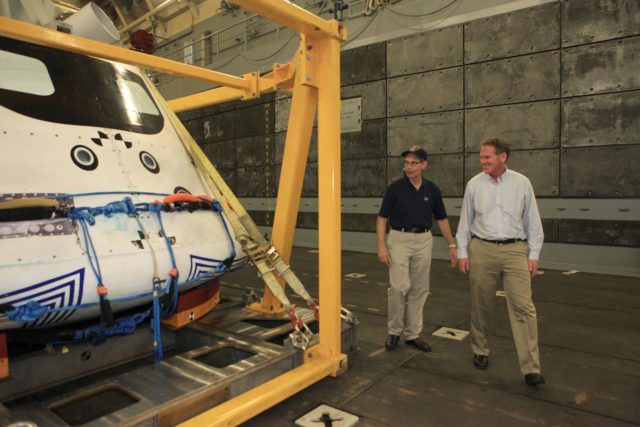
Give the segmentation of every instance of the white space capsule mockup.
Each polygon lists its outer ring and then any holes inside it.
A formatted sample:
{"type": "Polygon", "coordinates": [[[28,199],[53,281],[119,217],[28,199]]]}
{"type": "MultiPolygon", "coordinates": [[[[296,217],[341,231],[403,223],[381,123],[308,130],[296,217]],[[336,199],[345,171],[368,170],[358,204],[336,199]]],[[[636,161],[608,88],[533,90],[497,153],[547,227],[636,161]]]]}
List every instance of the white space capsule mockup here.
{"type": "Polygon", "coordinates": [[[242,266],[246,258],[220,210],[165,112],[167,107],[163,100],[155,98],[140,70],[134,67],[2,37],[0,37],[0,287],[0,331],[21,328],[45,328],[100,317],[149,304],[155,292],[165,313],[174,308],[177,293],[201,285],[242,266]]]}

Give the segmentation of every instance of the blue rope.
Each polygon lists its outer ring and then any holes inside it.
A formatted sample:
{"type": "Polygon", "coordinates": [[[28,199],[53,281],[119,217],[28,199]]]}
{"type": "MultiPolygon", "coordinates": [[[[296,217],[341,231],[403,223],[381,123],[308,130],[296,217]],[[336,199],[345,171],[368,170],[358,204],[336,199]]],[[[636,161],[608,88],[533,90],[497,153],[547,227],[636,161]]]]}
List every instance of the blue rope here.
{"type": "Polygon", "coordinates": [[[48,306],[42,306],[38,301],[32,300],[25,304],[15,308],[12,310],[6,313],[10,320],[27,323],[32,322],[36,320],[48,312],[48,306]]]}
{"type": "Polygon", "coordinates": [[[118,213],[123,213],[129,216],[134,216],[137,214],[137,210],[136,206],[128,196],[121,201],[111,202],[104,206],[92,207],[76,207],[71,209],[68,213],[68,219],[81,219],[87,221],[93,226],[95,223],[95,216],[104,215],[109,218],[118,213]]]}
{"type": "MultiPolygon", "coordinates": [[[[130,197],[126,197],[121,201],[111,202],[101,207],[80,207],[71,209],[68,215],[68,219],[77,220],[80,225],[85,243],[88,261],[98,283],[98,287],[103,286],[99,260],[87,224],[95,226],[95,216],[104,215],[109,218],[118,213],[123,213],[129,216],[136,216],[138,212],[156,212],[161,234],[164,239],[170,258],[172,267],[177,273],[177,265],[174,251],[164,228],[161,214],[166,208],[162,205],[154,203],[142,203],[134,204],[130,197]]],[[[152,306],[153,314],[151,324],[153,332],[153,347],[155,362],[163,361],[161,326],[161,316],[174,312],[177,305],[179,289],[203,278],[202,275],[179,284],[178,275],[170,274],[164,292],[171,291],[171,303],[163,309],[160,300],[162,288],[158,279],[154,279],[152,295],[152,306]]],[[[102,340],[107,336],[132,333],[140,323],[150,315],[150,309],[133,317],[124,317],[116,320],[114,325],[105,325],[104,319],[100,324],[74,332],[74,340],[102,340]]],[[[28,303],[15,309],[8,313],[10,319],[22,322],[30,322],[36,320],[48,312],[57,312],[95,306],[96,302],[56,308],[44,307],[36,301],[29,301],[28,303]]],[[[236,270],[232,266],[236,256],[235,247],[229,228],[222,214],[222,206],[215,200],[211,200],[211,205],[221,220],[231,248],[231,256],[225,260],[212,260],[218,262],[210,276],[214,277],[218,272],[218,279],[230,272],[236,270]]],[[[49,196],[53,199],[108,194],[122,194],[167,195],[159,193],[112,192],[98,192],[72,195],[49,196]]],[[[110,306],[105,294],[99,293],[99,302],[103,319],[105,304],[110,317],[110,306]]],[[[114,301],[127,301],[148,296],[148,292],[136,295],[114,299],[114,301]]]]}
{"type": "Polygon", "coordinates": [[[137,326],[149,317],[149,310],[129,316],[121,317],[116,320],[114,326],[107,328],[102,327],[102,325],[95,325],[82,329],[74,331],[73,337],[73,341],[79,342],[88,341],[86,340],[97,342],[101,341],[105,338],[110,336],[128,334],[135,332],[137,326]]]}

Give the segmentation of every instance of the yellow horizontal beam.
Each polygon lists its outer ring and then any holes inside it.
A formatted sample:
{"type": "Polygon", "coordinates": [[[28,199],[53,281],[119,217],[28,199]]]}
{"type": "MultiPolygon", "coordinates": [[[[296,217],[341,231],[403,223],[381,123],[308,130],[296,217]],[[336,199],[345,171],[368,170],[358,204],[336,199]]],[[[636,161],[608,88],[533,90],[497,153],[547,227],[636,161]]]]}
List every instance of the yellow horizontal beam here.
{"type": "Polygon", "coordinates": [[[146,54],[67,34],[0,16],[0,34],[7,37],[63,50],[92,56],[173,74],[175,75],[213,83],[228,87],[239,89],[249,89],[251,83],[242,78],[146,54]]]}
{"type": "MultiPolygon", "coordinates": [[[[239,99],[246,98],[247,92],[236,89],[224,87],[220,87],[212,89],[167,101],[170,108],[176,113],[239,99]]],[[[258,89],[255,97],[278,90],[288,90],[295,74],[296,66],[290,62],[286,64],[274,64],[274,71],[258,78],[258,89]]]]}
{"type": "Polygon", "coordinates": [[[313,360],[302,365],[207,411],[178,425],[178,427],[204,427],[235,426],[240,424],[324,378],[339,371],[341,362],[345,359],[344,355],[336,358],[313,360]]]}
{"type": "Polygon", "coordinates": [[[331,36],[346,40],[346,32],[342,26],[335,20],[328,21],[286,0],[233,0],[233,2],[243,8],[281,24],[298,32],[313,38],[331,36]]]}
{"type": "Polygon", "coordinates": [[[217,88],[178,98],[167,101],[167,103],[172,110],[177,113],[203,107],[210,105],[241,99],[244,92],[240,90],[226,87],[217,88]]]}

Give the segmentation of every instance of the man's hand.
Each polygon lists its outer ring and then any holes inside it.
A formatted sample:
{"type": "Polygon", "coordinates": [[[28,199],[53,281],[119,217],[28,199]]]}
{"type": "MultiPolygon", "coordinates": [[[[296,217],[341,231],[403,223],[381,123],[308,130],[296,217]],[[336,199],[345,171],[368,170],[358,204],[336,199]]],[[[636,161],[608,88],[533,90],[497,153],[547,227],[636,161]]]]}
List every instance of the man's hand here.
{"type": "Polygon", "coordinates": [[[385,245],[379,245],[378,250],[378,258],[380,262],[388,267],[389,267],[390,262],[390,258],[387,249],[385,245]]]}
{"type": "Polygon", "coordinates": [[[449,254],[451,262],[450,265],[451,268],[455,268],[458,261],[457,255],[457,251],[456,247],[449,247],[449,254]]]}
{"type": "Polygon", "coordinates": [[[459,258],[458,261],[458,267],[460,271],[464,274],[468,274],[468,273],[470,269],[470,263],[469,258],[459,258]]]}
{"type": "Polygon", "coordinates": [[[538,260],[533,260],[529,259],[528,262],[528,268],[531,278],[533,278],[537,275],[538,267],[538,260]]]}

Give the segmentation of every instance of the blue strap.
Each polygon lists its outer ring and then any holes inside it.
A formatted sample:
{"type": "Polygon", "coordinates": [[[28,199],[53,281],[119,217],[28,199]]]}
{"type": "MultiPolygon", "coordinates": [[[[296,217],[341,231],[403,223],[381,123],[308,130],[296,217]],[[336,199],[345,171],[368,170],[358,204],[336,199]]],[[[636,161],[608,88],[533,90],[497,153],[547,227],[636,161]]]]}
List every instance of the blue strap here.
{"type": "Polygon", "coordinates": [[[233,239],[231,236],[228,226],[222,212],[222,208],[219,202],[214,199],[211,202],[214,209],[219,216],[223,225],[230,245],[231,251],[231,255],[220,264],[216,268],[216,272],[223,272],[229,269],[236,257],[235,246],[233,239]]]}
{"type": "Polygon", "coordinates": [[[161,330],[161,326],[160,319],[162,314],[159,300],[160,296],[160,290],[159,281],[154,281],[153,300],[153,316],[151,326],[153,333],[153,349],[155,362],[159,362],[163,360],[163,354],[161,330]]]}
{"type": "Polygon", "coordinates": [[[93,271],[99,287],[103,284],[100,266],[97,254],[94,247],[87,224],[88,220],[83,217],[79,217],[78,222],[81,227],[86,249],[87,257],[90,265],[93,271]]]}

